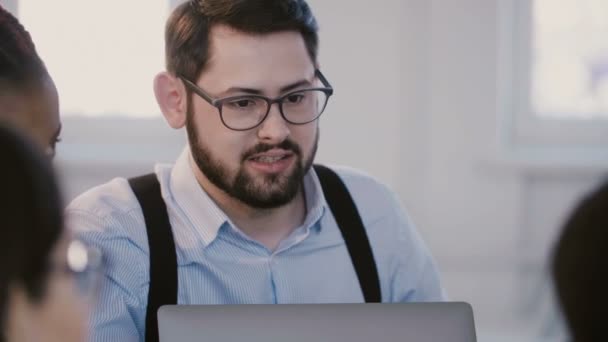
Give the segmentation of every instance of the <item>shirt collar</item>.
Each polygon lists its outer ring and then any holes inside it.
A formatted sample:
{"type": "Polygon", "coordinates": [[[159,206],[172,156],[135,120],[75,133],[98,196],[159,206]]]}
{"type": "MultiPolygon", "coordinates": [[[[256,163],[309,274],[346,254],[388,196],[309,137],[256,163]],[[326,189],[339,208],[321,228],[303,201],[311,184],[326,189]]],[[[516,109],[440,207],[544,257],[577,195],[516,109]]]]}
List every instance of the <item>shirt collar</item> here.
{"type": "MultiPolygon", "coordinates": [[[[207,246],[216,239],[222,226],[231,222],[227,216],[207,194],[197,181],[191,165],[194,161],[192,160],[190,148],[186,146],[177,160],[171,172],[170,181],[173,196],[176,202],[207,246]]],[[[316,172],[312,169],[304,176],[303,182],[307,212],[304,222],[302,226],[307,230],[311,228],[321,229],[320,220],[326,212],[327,204],[316,172]]]]}
{"type": "Polygon", "coordinates": [[[318,223],[325,213],[327,209],[327,203],[318,176],[312,166],[309,171],[305,176],[303,182],[307,212],[303,226],[307,229],[311,227],[315,227],[319,230],[321,229],[321,225],[315,223],[318,223]]]}
{"type": "Polygon", "coordinates": [[[170,182],[175,201],[187,217],[202,239],[206,246],[210,244],[217,236],[218,232],[222,225],[228,221],[228,217],[216,204],[203,189],[198,182],[191,166],[191,155],[189,147],[185,147],[181,154],[178,158],[171,172],[170,182]]]}

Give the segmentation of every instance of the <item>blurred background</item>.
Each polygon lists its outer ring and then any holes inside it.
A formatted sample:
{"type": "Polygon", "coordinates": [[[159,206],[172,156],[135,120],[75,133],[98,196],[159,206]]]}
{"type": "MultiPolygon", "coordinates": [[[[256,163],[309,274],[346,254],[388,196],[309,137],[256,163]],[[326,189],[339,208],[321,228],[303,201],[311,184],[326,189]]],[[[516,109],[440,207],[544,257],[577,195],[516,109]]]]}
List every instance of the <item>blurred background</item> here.
{"type": "MultiPolygon", "coordinates": [[[[608,161],[608,1],[599,0],[308,0],[320,23],[320,66],[336,90],[321,121],[322,131],[318,161],[361,168],[396,190],[435,256],[446,288],[452,300],[465,300],[474,306],[479,342],[564,340],[563,327],[555,304],[547,266],[551,248],[562,223],[580,197],[606,176],[608,161]]],[[[58,146],[58,158],[68,199],[97,184],[118,176],[130,176],[150,171],[155,161],[172,162],[185,143],[184,132],[171,130],[163,121],[152,94],[152,78],[163,69],[163,29],[168,13],[180,0],[0,0],[2,4],[17,14],[31,34],[59,89],[63,119],[63,140],[58,146]]]]}

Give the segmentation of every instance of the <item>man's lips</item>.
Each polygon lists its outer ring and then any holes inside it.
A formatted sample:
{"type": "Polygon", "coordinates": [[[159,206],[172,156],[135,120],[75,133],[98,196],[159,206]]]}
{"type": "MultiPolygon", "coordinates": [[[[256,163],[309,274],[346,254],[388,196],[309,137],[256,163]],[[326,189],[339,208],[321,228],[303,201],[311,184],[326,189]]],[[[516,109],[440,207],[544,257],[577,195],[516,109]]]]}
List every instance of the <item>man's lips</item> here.
{"type": "Polygon", "coordinates": [[[291,151],[280,149],[275,148],[261,153],[257,153],[250,156],[245,160],[260,162],[268,162],[266,163],[274,162],[279,160],[286,159],[294,155],[295,154],[291,151]]]}
{"type": "Polygon", "coordinates": [[[255,169],[261,172],[268,173],[279,173],[285,171],[293,164],[295,155],[293,152],[281,149],[274,149],[260,153],[256,153],[245,160],[255,169]]]}

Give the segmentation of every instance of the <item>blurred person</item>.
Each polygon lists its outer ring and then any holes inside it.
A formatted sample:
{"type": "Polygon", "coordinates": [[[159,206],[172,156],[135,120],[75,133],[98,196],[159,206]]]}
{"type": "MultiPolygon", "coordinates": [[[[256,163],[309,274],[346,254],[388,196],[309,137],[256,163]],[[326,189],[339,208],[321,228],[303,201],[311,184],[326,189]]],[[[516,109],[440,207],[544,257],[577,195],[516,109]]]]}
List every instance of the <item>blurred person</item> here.
{"type": "Polygon", "coordinates": [[[565,224],[554,250],[552,270],[558,300],[573,342],[589,342],[604,341],[608,340],[608,333],[605,329],[606,318],[608,311],[608,298],[606,294],[608,287],[608,214],[608,181],[581,201],[575,209],[565,224]]]}
{"type": "Polygon", "coordinates": [[[56,144],[59,140],[61,125],[59,115],[59,106],[56,88],[43,62],[40,58],[29,34],[16,18],[0,5],[0,123],[10,124],[22,131],[35,141],[37,145],[44,149],[49,156],[54,156],[56,144]]]}
{"type": "Polygon", "coordinates": [[[0,153],[3,163],[0,173],[2,196],[0,202],[0,306],[0,342],[84,342],[86,337],[88,304],[96,281],[95,274],[101,259],[81,242],[72,239],[64,228],[63,215],[63,205],[57,184],[48,159],[35,144],[15,130],[0,125],[0,153]]]}
{"type": "Polygon", "coordinates": [[[445,297],[434,260],[393,191],[364,173],[344,167],[323,168],[313,164],[319,139],[319,120],[334,90],[321,71],[318,56],[318,24],[307,3],[302,0],[192,0],[177,7],[166,23],[165,42],[167,71],[159,74],[154,81],[155,95],[165,119],[173,129],[186,128],[188,144],[174,165],[157,165],[155,173],[132,179],[117,178],[76,198],[67,209],[71,226],[80,229],[79,237],[102,250],[107,262],[105,287],[93,315],[92,341],[157,341],[156,310],[162,304],[315,303],[442,301],[445,297]]]}

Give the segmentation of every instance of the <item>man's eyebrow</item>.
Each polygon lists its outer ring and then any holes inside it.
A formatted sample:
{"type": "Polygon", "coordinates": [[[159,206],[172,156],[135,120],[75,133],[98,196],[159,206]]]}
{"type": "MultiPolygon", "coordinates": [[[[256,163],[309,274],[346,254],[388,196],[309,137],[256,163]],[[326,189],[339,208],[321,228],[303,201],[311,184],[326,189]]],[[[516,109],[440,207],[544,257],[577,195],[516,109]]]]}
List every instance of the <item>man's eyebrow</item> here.
{"type": "MultiPolygon", "coordinates": [[[[255,95],[263,95],[263,91],[259,89],[243,87],[231,87],[224,92],[224,94],[227,94],[235,92],[245,93],[255,95]]],[[[282,87],[281,87],[279,92],[284,93],[297,88],[304,86],[311,85],[310,81],[303,79],[282,87]]]]}
{"type": "Polygon", "coordinates": [[[280,90],[281,93],[284,93],[297,88],[304,86],[311,85],[311,82],[307,80],[303,79],[286,86],[282,87],[280,90]]]}
{"type": "Polygon", "coordinates": [[[261,90],[253,88],[239,87],[230,87],[230,88],[223,92],[223,94],[236,93],[246,93],[254,95],[262,95],[263,93],[261,90]]]}

